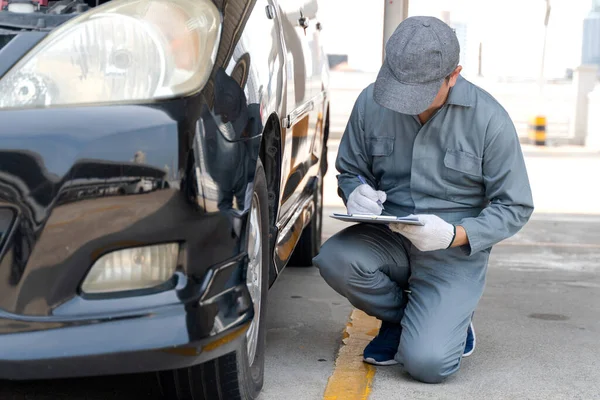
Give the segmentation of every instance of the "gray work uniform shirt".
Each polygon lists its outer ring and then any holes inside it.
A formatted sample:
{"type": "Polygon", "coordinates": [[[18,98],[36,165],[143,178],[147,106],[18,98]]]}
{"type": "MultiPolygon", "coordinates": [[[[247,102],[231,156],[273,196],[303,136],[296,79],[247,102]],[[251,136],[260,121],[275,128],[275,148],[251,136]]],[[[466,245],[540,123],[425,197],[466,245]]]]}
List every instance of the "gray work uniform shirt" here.
{"type": "Polygon", "coordinates": [[[470,255],[485,249],[513,235],[527,222],[533,211],[533,200],[522,152],[514,126],[508,114],[492,96],[463,78],[459,77],[444,106],[428,121],[422,125],[416,116],[401,114],[380,106],[373,99],[373,84],[363,90],[356,102],[341,142],[336,162],[340,195],[345,202],[354,189],[361,184],[356,175],[362,175],[374,188],[386,192],[385,213],[400,216],[411,214],[434,214],[453,224],[461,225],[465,228],[470,244],[463,249],[470,255]]]}

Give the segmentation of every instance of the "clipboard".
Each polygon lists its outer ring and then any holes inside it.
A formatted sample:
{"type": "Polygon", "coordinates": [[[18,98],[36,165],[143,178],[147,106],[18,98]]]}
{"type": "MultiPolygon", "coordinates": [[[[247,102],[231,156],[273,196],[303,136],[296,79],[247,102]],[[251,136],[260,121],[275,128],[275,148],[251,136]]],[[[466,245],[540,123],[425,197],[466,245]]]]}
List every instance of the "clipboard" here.
{"type": "Polygon", "coordinates": [[[347,222],[371,223],[378,224],[403,223],[402,224],[423,226],[425,224],[416,217],[401,217],[385,215],[352,214],[344,214],[334,213],[329,217],[336,219],[347,222]]]}

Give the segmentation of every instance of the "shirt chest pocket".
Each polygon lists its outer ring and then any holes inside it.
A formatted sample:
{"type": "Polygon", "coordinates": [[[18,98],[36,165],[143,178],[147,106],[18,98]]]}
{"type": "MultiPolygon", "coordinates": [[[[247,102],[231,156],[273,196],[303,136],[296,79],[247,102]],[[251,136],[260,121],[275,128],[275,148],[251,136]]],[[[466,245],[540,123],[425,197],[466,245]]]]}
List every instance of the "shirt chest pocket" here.
{"type": "Polygon", "coordinates": [[[444,158],[443,178],[445,186],[446,197],[450,200],[467,204],[479,203],[485,191],[483,181],[482,158],[467,152],[447,148],[444,158]]]}
{"type": "Polygon", "coordinates": [[[379,185],[385,185],[384,181],[390,178],[395,167],[393,154],[394,152],[394,147],[395,137],[383,137],[370,137],[367,142],[368,150],[372,165],[371,166],[372,172],[377,180],[379,185]]]}
{"type": "Polygon", "coordinates": [[[393,153],[394,147],[394,137],[373,137],[368,139],[368,146],[369,152],[372,157],[385,157],[389,156],[393,153]]]}

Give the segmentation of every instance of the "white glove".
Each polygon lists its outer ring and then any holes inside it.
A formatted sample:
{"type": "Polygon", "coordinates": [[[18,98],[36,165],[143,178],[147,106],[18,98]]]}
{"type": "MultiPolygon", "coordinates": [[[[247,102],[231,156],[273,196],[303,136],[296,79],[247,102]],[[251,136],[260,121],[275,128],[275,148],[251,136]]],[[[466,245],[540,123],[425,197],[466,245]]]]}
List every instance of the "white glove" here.
{"type": "Polygon", "coordinates": [[[350,195],[347,202],[347,206],[348,214],[367,214],[380,215],[382,212],[382,207],[377,203],[378,199],[382,203],[386,202],[387,197],[385,192],[381,191],[377,191],[367,184],[362,184],[355,189],[350,195]]]}
{"type": "Polygon", "coordinates": [[[455,235],[455,227],[442,219],[434,215],[422,214],[424,215],[410,215],[417,218],[425,224],[423,226],[411,225],[399,223],[395,223],[389,224],[389,228],[393,231],[402,235],[408,239],[415,247],[421,251],[432,251],[446,249],[450,246],[454,239],[455,235]]]}

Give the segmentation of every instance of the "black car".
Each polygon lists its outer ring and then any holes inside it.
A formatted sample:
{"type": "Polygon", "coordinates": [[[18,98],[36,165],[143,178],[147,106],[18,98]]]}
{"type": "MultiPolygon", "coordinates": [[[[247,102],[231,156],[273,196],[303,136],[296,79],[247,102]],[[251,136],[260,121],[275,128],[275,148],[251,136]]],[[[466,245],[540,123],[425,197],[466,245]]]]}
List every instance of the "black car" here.
{"type": "Polygon", "coordinates": [[[0,0],[0,379],[26,380],[156,371],[166,399],[253,399],[263,384],[267,291],[287,264],[307,267],[320,248],[323,178],[325,173],[329,119],[328,68],[319,38],[316,0],[60,0],[0,0]]]}

